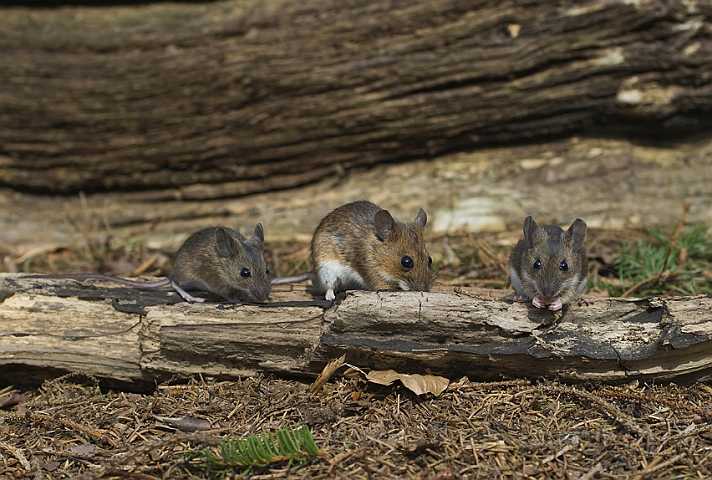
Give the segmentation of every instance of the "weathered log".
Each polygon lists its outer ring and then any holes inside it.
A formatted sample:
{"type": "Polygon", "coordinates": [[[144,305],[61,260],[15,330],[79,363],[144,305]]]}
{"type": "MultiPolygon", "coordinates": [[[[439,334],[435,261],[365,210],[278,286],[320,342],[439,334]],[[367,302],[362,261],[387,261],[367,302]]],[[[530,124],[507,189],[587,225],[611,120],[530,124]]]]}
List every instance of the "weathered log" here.
{"type": "Polygon", "coordinates": [[[16,384],[70,371],[88,372],[112,385],[138,390],[151,388],[157,381],[200,374],[220,378],[232,378],[260,373],[294,376],[315,376],[329,359],[346,353],[348,361],[359,366],[413,373],[431,372],[454,378],[467,374],[472,380],[494,380],[503,377],[555,377],[568,382],[591,380],[614,383],[634,380],[683,383],[712,378],[712,298],[707,296],[641,300],[605,299],[590,307],[571,307],[561,315],[505,300],[506,291],[457,289],[443,292],[351,292],[333,306],[302,291],[275,291],[273,303],[263,305],[187,304],[170,292],[141,292],[91,283],[26,278],[3,274],[0,285],[0,380],[16,384]]]}
{"type": "Polygon", "coordinates": [[[443,152],[579,132],[610,132],[673,137],[708,127],[712,106],[712,7],[704,2],[649,0],[627,2],[592,0],[570,4],[538,0],[524,2],[403,0],[399,2],[322,0],[263,2],[232,1],[203,4],[175,4],[131,7],[39,9],[3,8],[0,34],[0,184],[19,189],[63,193],[104,190],[170,189],[163,198],[223,198],[303,184],[355,166],[433,156],[443,152]]]}

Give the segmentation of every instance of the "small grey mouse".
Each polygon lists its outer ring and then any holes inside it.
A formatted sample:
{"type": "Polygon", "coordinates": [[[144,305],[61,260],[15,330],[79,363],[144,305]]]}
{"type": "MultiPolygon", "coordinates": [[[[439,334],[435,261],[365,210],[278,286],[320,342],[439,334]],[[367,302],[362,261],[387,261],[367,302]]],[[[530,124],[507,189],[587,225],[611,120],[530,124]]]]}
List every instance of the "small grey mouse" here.
{"type": "Polygon", "coordinates": [[[421,207],[414,221],[408,222],[396,221],[389,212],[368,201],[357,201],[339,207],[328,214],[320,223],[316,229],[311,242],[311,255],[314,268],[313,279],[317,291],[324,293],[326,300],[334,301],[335,292],[350,289],[381,290],[405,290],[428,291],[432,283],[431,260],[425,245],[424,230],[427,220],[426,212],[421,207]]]}
{"type": "MultiPolygon", "coordinates": [[[[581,219],[576,219],[566,231],[555,225],[539,226],[532,216],[527,216],[523,226],[524,238],[517,243],[509,257],[509,271],[516,301],[525,302],[531,299],[533,305],[538,308],[547,308],[553,311],[559,310],[578,296],[584,290],[587,280],[587,261],[583,246],[587,231],[587,224],[581,219]]],[[[591,304],[595,299],[579,299],[579,304],[591,304]]]]}
{"type": "Polygon", "coordinates": [[[264,302],[269,296],[271,289],[268,269],[263,256],[264,246],[264,234],[262,225],[258,222],[252,235],[248,240],[239,233],[232,229],[224,227],[212,227],[196,232],[187,239],[179,250],[168,278],[152,282],[135,281],[98,273],[65,274],[55,275],[33,275],[29,278],[61,278],[106,280],[131,286],[147,289],[155,289],[171,286],[184,299],[189,302],[204,302],[204,298],[191,296],[185,290],[197,290],[212,293],[230,302],[264,302]]]}

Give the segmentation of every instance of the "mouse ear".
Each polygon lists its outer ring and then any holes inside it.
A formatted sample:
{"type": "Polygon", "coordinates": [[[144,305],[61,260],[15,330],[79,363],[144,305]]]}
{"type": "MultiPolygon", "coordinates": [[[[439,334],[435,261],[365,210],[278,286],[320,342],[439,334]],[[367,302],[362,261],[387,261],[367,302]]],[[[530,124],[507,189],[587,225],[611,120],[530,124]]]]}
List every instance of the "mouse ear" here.
{"type": "Polygon", "coordinates": [[[578,251],[582,248],[587,232],[587,225],[581,218],[577,218],[566,232],[565,237],[568,241],[572,243],[574,251],[578,251]]]}
{"type": "Polygon", "coordinates": [[[215,231],[215,250],[220,257],[231,257],[240,247],[235,238],[223,227],[218,227],[215,231]]]}
{"type": "Polygon", "coordinates": [[[420,209],[415,219],[415,223],[420,225],[423,227],[426,225],[427,221],[427,217],[426,213],[423,208],[420,208],[420,209]]]}
{"type": "Polygon", "coordinates": [[[524,237],[529,243],[533,245],[535,237],[538,235],[541,229],[537,223],[532,216],[527,216],[524,221],[523,227],[524,237]]]}
{"type": "Polygon", "coordinates": [[[258,222],[256,225],[252,235],[248,241],[258,247],[259,251],[264,249],[264,232],[262,224],[258,222]]]}
{"type": "Polygon", "coordinates": [[[375,215],[374,219],[374,223],[375,233],[377,237],[380,241],[384,241],[388,234],[393,228],[395,224],[395,221],[391,215],[387,210],[379,210],[375,215]]]}

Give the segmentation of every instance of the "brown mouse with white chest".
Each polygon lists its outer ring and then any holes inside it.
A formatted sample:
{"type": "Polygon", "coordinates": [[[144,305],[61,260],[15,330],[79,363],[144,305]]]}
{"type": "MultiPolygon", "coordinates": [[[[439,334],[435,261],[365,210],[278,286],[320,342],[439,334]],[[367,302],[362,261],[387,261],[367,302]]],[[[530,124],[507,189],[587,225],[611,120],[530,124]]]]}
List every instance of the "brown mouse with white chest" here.
{"type": "MultiPolygon", "coordinates": [[[[583,246],[587,231],[587,225],[582,219],[576,219],[566,231],[555,225],[539,226],[532,216],[527,216],[523,224],[524,237],[514,248],[509,259],[509,269],[512,285],[515,291],[515,300],[523,302],[530,300],[536,308],[547,308],[553,311],[559,310],[566,304],[577,298],[585,287],[587,280],[587,260],[583,246]]],[[[592,304],[594,299],[578,299],[579,304],[592,304]]]]}
{"type": "Polygon", "coordinates": [[[368,201],[358,201],[341,206],[330,213],[321,221],[314,234],[311,242],[312,260],[314,268],[313,280],[317,290],[325,294],[325,298],[330,301],[335,300],[335,292],[350,289],[381,290],[405,290],[428,291],[432,284],[431,259],[425,247],[424,230],[427,220],[426,212],[421,208],[412,222],[396,221],[389,212],[368,201]]]}

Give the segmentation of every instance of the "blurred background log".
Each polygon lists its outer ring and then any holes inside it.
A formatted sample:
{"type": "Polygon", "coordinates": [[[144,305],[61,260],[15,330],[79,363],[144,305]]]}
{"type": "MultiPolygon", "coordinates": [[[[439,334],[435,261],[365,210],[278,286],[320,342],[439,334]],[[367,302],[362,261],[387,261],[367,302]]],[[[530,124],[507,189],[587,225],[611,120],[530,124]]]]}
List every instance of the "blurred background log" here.
{"type": "Polygon", "coordinates": [[[155,199],[217,199],[302,185],[360,166],[430,157],[454,151],[586,133],[675,138],[692,132],[709,131],[712,106],[712,47],[709,3],[682,0],[615,2],[592,0],[584,2],[420,1],[317,0],[259,2],[238,0],[213,3],[45,9],[1,8],[0,33],[0,185],[25,192],[56,193],[151,190],[155,199]]]}

